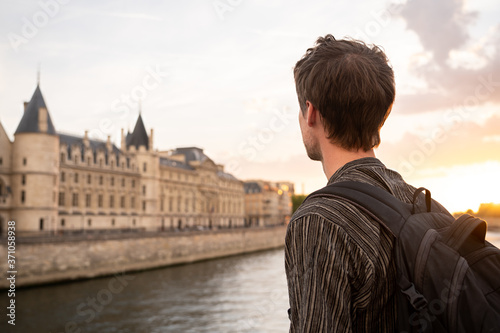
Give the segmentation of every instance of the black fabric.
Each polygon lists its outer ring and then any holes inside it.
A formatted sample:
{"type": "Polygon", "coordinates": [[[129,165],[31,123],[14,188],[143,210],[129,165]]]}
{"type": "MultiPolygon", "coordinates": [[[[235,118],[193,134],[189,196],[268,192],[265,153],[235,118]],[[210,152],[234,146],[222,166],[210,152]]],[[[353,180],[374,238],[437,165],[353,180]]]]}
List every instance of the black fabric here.
{"type": "Polygon", "coordinates": [[[485,240],[486,222],[482,220],[466,214],[456,220],[438,203],[430,198],[430,191],[423,189],[417,191],[413,205],[402,202],[383,189],[365,183],[349,181],[331,184],[311,194],[308,198],[319,196],[327,196],[350,202],[369,214],[383,226],[392,232],[395,238],[394,254],[399,276],[398,284],[401,290],[398,300],[398,328],[400,332],[500,332],[500,250],[485,240]]]}

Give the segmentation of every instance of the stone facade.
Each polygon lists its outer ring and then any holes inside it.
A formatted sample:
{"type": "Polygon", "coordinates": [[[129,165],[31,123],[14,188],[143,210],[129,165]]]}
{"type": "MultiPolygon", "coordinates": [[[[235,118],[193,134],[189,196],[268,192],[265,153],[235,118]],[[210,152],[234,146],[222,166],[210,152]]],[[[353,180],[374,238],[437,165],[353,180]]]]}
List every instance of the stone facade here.
{"type": "Polygon", "coordinates": [[[107,142],[89,139],[87,132],[81,137],[56,132],[38,85],[30,102],[25,104],[25,110],[12,143],[0,123],[0,232],[6,230],[7,221],[15,220],[17,234],[40,235],[93,230],[122,230],[126,229],[157,230],[192,228],[197,229],[245,226],[245,194],[243,182],[225,172],[223,166],[215,163],[200,148],[188,147],[163,152],[153,149],[153,129],[148,136],[140,113],[133,132],[125,134],[122,130],[121,148],[116,147],[108,138],[107,142]]]}
{"type": "Polygon", "coordinates": [[[292,205],[291,198],[294,193],[294,185],[289,182],[273,182],[261,180],[255,180],[251,181],[246,181],[244,185],[245,193],[245,206],[246,218],[245,223],[249,226],[264,226],[288,224],[292,213],[292,205]]]}
{"type": "MultiPolygon", "coordinates": [[[[88,278],[154,268],[203,260],[282,247],[284,246],[286,226],[280,226],[272,228],[238,228],[193,232],[163,233],[148,233],[144,235],[128,235],[114,235],[123,237],[114,239],[68,240],[63,237],[47,242],[19,242],[16,247],[17,266],[16,287],[88,278]]],[[[9,281],[5,278],[0,280],[0,289],[8,289],[9,281]]],[[[1,260],[0,269],[4,272],[8,271],[7,260],[1,260]]],[[[0,247],[0,257],[7,258],[7,247],[0,247]]]]}

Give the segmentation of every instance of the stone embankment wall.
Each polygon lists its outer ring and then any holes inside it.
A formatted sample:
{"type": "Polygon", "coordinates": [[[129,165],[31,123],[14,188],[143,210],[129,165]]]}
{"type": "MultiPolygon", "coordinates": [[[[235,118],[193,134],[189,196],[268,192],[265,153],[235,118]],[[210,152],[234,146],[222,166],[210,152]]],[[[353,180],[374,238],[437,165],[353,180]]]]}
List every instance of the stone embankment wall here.
{"type": "MultiPolygon", "coordinates": [[[[159,233],[153,236],[116,239],[77,240],[58,242],[18,242],[15,253],[16,261],[16,287],[25,286],[88,278],[119,273],[121,272],[142,270],[215,258],[281,247],[284,243],[286,227],[281,226],[270,228],[250,228],[232,229],[191,233],[159,233]]],[[[0,268],[3,277],[7,271],[7,252],[5,239],[2,239],[2,244],[0,248],[0,268]]],[[[5,277],[0,280],[0,288],[8,288],[8,281],[5,277]]]]}

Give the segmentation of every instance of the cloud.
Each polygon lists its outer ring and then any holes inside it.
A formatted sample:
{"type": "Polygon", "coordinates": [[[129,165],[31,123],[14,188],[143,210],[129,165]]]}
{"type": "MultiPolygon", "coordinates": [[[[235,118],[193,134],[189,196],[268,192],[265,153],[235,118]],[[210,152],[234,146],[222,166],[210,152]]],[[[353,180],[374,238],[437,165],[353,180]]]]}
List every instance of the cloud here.
{"type": "Polygon", "coordinates": [[[403,7],[401,11],[401,16],[406,20],[408,29],[415,31],[418,35],[421,42],[424,48],[433,52],[435,59],[439,64],[443,64],[448,57],[450,51],[459,48],[464,45],[469,38],[467,27],[477,16],[477,12],[466,12],[464,8],[464,0],[409,0],[403,7]]]}
{"type": "Polygon", "coordinates": [[[465,165],[475,163],[481,163],[489,161],[500,161],[500,140],[497,140],[500,126],[500,116],[493,116],[482,125],[471,122],[458,122],[448,129],[438,125],[425,136],[407,133],[399,142],[390,142],[382,143],[377,153],[388,167],[395,169],[408,177],[419,177],[433,170],[438,170],[456,165],[465,165]]]}
{"type": "Polygon", "coordinates": [[[445,0],[441,1],[421,0],[409,0],[401,10],[401,16],[405,19],[408,29],[415,32],[426,52],[432,55],[423,63],[415,62],[409,66],[413,74],[425,81],[427,87],[412,94],[397,95],[395,107],[403,113],[421,113],[460,107],[474,99],[474,106],[478,106],[488,103],[500,103],[500,40],[498,36],[500,32],[500,25],[492,26],[479,38],[472,38],[468,32],[478,13],[464,11],[464,0],[445,0]]]}
{"type": "Polygon", "coordinates": [[[112,13],[102,13],[102,15],[109,16],[119,17],[124,18],[138,19],[149,20],[158,21],[162,21],[162,18],[161,18],[157,16],[150,15],[143,13],[134,13],[118,12],[114,12],[112,13]]]}

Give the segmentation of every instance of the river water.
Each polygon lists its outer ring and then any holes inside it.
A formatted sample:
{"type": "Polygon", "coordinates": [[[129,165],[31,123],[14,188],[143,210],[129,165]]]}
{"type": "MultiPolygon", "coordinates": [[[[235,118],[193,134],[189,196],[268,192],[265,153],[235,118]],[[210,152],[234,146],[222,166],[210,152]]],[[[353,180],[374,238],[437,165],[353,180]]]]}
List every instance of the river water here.
{"type": "MultiPolygon", "coordinates": [[[[288,298],[284,268],[283,249],[274,250],[213,260],[191,264],[122,275],[56,285],[22,289],[16,292],[16,329],[11,332],[49,332],[53,333],[70,332],[207,332],[288,332],[288,298]]],[[[5,321],[2,317],[2,328],[5,321]]]]}
{"type": "MultiPolygon", "coordinates": [[[[284,269],[283,249],[274,250],[213,260],[191,264],[62,284],[16,290],[16,326],[6,325],[5,316],[0,324],[0,332],[44,333],[127,332],[282,332],[288,332],[288,299],[284,269]]],[[[489,233],[489,240],[500,247],[500,233],[489,233]]]]}

